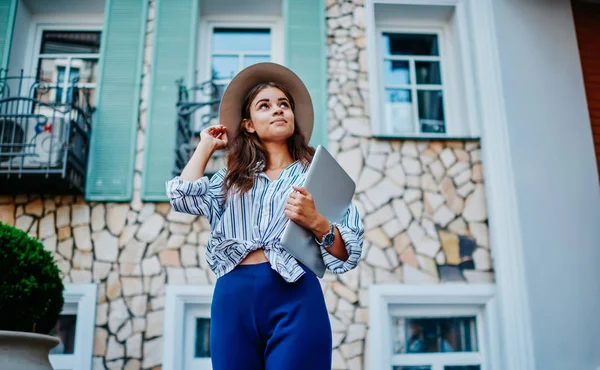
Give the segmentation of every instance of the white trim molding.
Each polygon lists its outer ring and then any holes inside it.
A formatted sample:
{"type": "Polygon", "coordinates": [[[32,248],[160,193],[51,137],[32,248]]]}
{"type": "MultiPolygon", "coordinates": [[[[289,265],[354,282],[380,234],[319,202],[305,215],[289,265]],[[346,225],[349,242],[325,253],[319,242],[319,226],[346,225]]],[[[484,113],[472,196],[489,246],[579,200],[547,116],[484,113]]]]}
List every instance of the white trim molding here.
{"type": "Polygon", "coordinates": [[[163,357],[162,370],[180,370],[184,368],[182,362],[184,345],[183,341],[184,337],[185,309],[187,305],[201,304],[210,306],[214,290],[214,286],[202,285],[167,285],[166,290],[165,316],[164,317],[163,357]]]}
{"type": "Polygon", "coordinates": [[[73,354],[69,355],[50,354],[49,357],[52,367],[57,370],[92,370],[92,364],[95,327],[96,312],[97,284],[65,284],[63,293],[64,299],[64,303],[63,312],[67,314],[76,314],[75,342],[73,354]]]}
{"type": "MultiPolygon", "coordinates": [[[[535,369],[530,312],[523,257],[523,247],[514,180],[515,175],[510,156],[498,154],[510,152],[504,97],[493,14],[492,0],[365,0],[365,13],[367,28],[367,48],[377,45],[375,28],[368,26],[375,24],[374,4],[394,4],[436,6],[454,6],[457,15],[461,16],[465,24],[460,26],[461,39],[468,35],[468,53],[461,47],[463,60],[472,64],[465,66],[472,72],[472,81],[477,95],[467,94],[470,110],[474,111],[481,129],[481,147],[483,168],[486,185],[486,202],[490,226],[489,230],[493,256],[497,289],[496,298],[498,302],[498,346],[492,347],[500,350],[501,365],[498,369],[528,370],[535,369]],[[477,31],[468,33],[468,29],[477,31]]],[[[369,73],[377,61],[377,52],[367,50],[369,73]]],[[[370,100],[378,99],[377,92],[370,91],[370,100]]]]}
{"type": "Polygon", "coordinates": [[[478,333],[484,333],[483,337],[479,338],[480,352],[483,358],[482,370],[493,369],[503,369],[500,365],[496,340],[498,327],[495,306],[495,288],[493,284],[443,284],[439,285],[372,285],[369,289],[369,321],[370,325],[367,352],[366,369],[371,370],[389,368],[392,359],[391,336],[389,332],[389,321],[391,312],[399,313],[405,311],[412,316],[416,311],[427,316],[427,312],[436,312],[438,316],[450,316],[460,313],[469,313],[477,316],[477,323],[478,333]]]}

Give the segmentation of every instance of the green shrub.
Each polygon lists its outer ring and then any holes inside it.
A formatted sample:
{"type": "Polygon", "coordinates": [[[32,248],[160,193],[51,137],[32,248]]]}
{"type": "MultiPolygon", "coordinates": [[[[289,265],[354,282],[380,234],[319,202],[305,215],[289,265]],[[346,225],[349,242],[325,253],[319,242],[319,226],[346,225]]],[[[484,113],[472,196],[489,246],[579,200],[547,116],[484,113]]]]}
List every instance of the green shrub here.
{"type": "Polygon", "coordinates": [[[56,265],[52,254],[44,249],[43,245],[37,240],[30,237],[24,232],[0,222],[0,330],[31,332],[46,334],[55,326],[64,303],[63,294],[64,287],[60,275],[60,271],[56,265]]]}

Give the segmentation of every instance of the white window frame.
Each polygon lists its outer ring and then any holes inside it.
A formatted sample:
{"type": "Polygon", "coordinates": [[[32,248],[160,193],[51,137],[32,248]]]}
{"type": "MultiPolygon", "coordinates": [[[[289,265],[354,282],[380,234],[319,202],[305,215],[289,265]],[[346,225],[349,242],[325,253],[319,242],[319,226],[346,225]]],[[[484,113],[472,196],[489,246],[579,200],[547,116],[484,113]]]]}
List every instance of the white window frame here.
{"type": "Polygon", "coordinates": [[[436,370],[448,359],[467,365],[474,364],[472,360],[480,360],[481,370],[500,370],[498,350],[490,351],[498,348],[497,337],[497,322],[495,302],[495,287],[491,284],[442,284],[438,285],[372,285],[369,289],[369,321],[370,327],[367,352],[367,363],[370,369],[390,369],[396,365],[423,365],[423,357],[428,356],[428,365],[433,364],[432,370],[436,370]],[[393,333],[390,323],[392,314],[399,315],[425,317],[446,317],[472,315],[476,316],[477,324],[479,352],[471,353],[393,355],[392,344],[393,333]]]}
{"type": "MultiPolygon", "coordinates": [[[[369,94],[371,102],[377,102],[371,111],[371,124],[373,136],[380,138],[452,139],[475,139],[479,137],[479,122],[475,99],[471,64],[470,60],[471,52],[468,27],[466,23],[467,15],[464,7],[456,6],[454,24],[447,21],[417,21],[413,20],[377,21],[375,17],[375,4],[418,5],[426,6],[439,5],[456,5],[462,0],[367,0],[365,6],[366,30],[367,42],[366,49],[368,62],[367,69],[370,76],[377,76],[369,79],[369,94]],[[403,134],[395,134],[386,129],[384,110],[385,99],[382,65],[383,58],[381,36],[382,32],[403,33],[422,33],[438,35],[438,47],[439,45],[446,133],[441,134],[416,132],[403,134]]],[[[417,100],[415,95],[413,103],[415,113],[417,100]]]]}
{"type": "Polygon", "coordinates": [[[96,312],[97,284],[65,284],[63,293],[64,303],[62,314],[76,314],[75,342],[73,354],[66,355],[54,354],[49,355],[49,360],[54,370],[92,370],[92,365],[96,312]]]}
{"type": "Polygon", "coordinates": [[[198,49],[199,50],[197,67],[198,71],[198,82],[207,81],[211,79],[211,63],[212,37],[214,28],[243,28],[270,29],[271,33],[271,61],[279,64],[283,64],[284,49],[283,46],[283,22],[281,17],[271,16],[262,17],[248,16],[229,17],[219,16],[211,16],[209,17],[201,17],[200,24],[200,33],[198,49]]]}
{"type": "MultiPolygon", "coordinates": [[[[184,342],[192,328],[186,327],[186,318],[190,307],[197,306],[202,306],[209,309],[204,312],[210,316],[210,307],[214,290],[214,286],[204,285],[167,285],[166,290],[165,315],[164,324],[163,358],[162,370],[179,370],[183,369],[183,357],[186,350],[184,342]]],[[[210,361],[203,359],[198,363],[204,366],[210,366],[210,361]]],[[[198,370],[206,370],[203,368],[198,368],[198,370]]]]}
{"type": "MultiPolygon", "coordinates": [[[[413,68],[409,67],[410,79],[410,84],[398,88],[411,90],[413,122],[414,133],[396,134],[403,136],[419,136],[446,137],[450,130],[450,127],[458,121],[457,109],[452,108],[456,106],[451,102],[455,94],[451,88],[455,81],[447,71],[448,71],[453,63],[450,56],[447,52],[449,39],[448,35],[449,31],[447,27],[442,24],[435,24],[428,27],[410,26],[401,27],[399,26],[385,26],[377,28],[377,35],[378,45],[377,45],[379,65],[381,66],[384,59],[383,52],[382,37],[384,33],[405,34],[429,34],[436,35],[438,44],[439,57],[415,56],[399,56],[399,59],[410,60],[413,65],[415,60],[422,61],[435,61],[439,62],[441,73],[442,85],[429,85],[434,87],[428,87],[417,84],[413,68]],[[417,90],[441,90],[443,94],[443,100],[444,118],[446,133],[442,134],[428,133],[420,133],[420,122],[418,114],[418,101],[417,90]]],[[[379,87],[382,98],[374,101],[379,103],[378,112],[384,112],[385,106],[385,95],[384,91],[386,87],[384,76],[384,69],[379,67],[377,76],[379,83],[379,87]]],[[[382,118],[373,122],[384,128],[375,129],[373,130],[383,136],[390,136],[392,122],[387,122],[383,113],[382,118]]]]}
{"type": "MultiPolygon", "coordinates": [[[[29,62],[28,70],[31,72],[30,76],[37,76],[39,60],[40,58],[40,50],[42,39],[43,31],[58,31],[75,32],[80,31],[84,32],[89,31],[94,31],[101,32],[101,41],[105,39],[102,38],[102,32],[104,32],[102,24],[59,23],[35,23],[35,32],[30,39],[29,53],[32,57],[29,62]]],[[[79,55],[84,58],[96,58],[100,62],[102,48],[97,54],[88,53],[79,55]]],[[[69,59],[72,58],[77,58],[78,54],[71,54],[68,56],[57,54],[55,55],[49,54],[45,57],[53,57],[69,59]]],[[[95,89],[100,81],[97,80],[96,83],[92,84],[80,83],[81,87],[91,87],[95,89]]],[[[65,71],[65,76],[68,76],[70,72],[70,62],[65,71]]],[[[63,89],[63,96],[61,102],[66,97],[67,89],[63,89]]],[[[99,74],[95,77],[98,78],[99,74]]]]}

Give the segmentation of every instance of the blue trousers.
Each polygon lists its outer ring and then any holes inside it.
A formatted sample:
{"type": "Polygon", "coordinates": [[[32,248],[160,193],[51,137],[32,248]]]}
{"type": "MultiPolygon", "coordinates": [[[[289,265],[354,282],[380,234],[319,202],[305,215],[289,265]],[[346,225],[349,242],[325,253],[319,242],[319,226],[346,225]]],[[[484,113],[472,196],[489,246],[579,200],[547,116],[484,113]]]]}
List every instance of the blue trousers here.
{"type": "Polygon", "coordinates": [[[211,320],[210,341],[213,370],[331,370],[332,338],[331,327],[322,291],[317,278],[311,271],[305,268],[306,274],[294,283],[288,283],[266,263],[250,265],[239,265],[231,272],[217,279],[211,309],[211,320]]]}

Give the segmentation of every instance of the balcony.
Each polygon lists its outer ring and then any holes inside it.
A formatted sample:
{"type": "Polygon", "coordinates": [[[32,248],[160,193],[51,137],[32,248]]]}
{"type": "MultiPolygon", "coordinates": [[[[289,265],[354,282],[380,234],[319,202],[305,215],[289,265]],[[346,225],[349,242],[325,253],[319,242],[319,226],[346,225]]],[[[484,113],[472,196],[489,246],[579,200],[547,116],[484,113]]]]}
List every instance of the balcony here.
{"type": "MultiPolygon", "coordinates": [[[[182,79],[178,83],[177,116],[177,131],[175,165],[173,173],[179,175],[189,160],[199,142],[199,134],[205,128],[211,125],[218,124],[218,110],[221,97],[224,89],[222,85],[218,85],[213,81],[205,81],[189,87],[185,86],[182,79]]],[[[215,153],[208,164],[205,173],[209,177],[220,169],[226,166],[226,153],[223,149],[215,153]]]]}
{"type": "Polygon", "coordinates": [[[34,77],[26,76],[22,73],[12,77],[6,70],[0,70],[0,193],[7,194],[30,192],[53,194],[80,193],[84,191],[93,109],[90,103],[91,90],[78,86],[78,79],[74,78],[69,84],[57,86],[34,77]]]}

